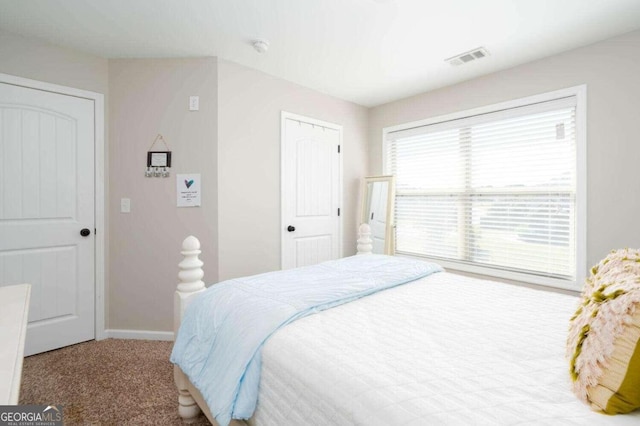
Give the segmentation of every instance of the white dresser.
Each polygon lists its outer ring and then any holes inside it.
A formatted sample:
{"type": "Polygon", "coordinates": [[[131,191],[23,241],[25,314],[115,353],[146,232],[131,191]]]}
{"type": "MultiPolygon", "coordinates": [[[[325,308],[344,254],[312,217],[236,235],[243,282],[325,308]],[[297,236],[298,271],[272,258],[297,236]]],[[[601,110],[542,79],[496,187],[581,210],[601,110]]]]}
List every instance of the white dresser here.
{"type": "Polygon", "coordinates": [[[31,286],[26,284],[7,286],[0,288],[0,405],[18,405],[22,370],[25,339],[27,327],[31,286]]]}

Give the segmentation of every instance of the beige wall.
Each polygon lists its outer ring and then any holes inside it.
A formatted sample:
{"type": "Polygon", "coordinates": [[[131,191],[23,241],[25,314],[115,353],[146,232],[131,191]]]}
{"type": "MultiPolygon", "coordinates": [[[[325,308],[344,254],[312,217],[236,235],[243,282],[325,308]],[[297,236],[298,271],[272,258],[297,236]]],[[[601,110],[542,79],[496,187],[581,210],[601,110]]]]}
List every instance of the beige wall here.
{"type": "Polygon", "coordinates": [[[111,61],[0,31],[0,72],[107,94],[109,177],[108,221],[110,246],[107,268],[108,329],[172,330],[172,293],[176,285],[179,242],[191,232],[202,240],[206,282],[276,269],[280,263],[280,114],[282,110],[344,125],[344,255],[354,253],[361,176],[381,172],[381,132],[383,127],[581,84],[588,84],[588,263],[593,264],[613,247],[638,246],[640,229],[635,222],[640,206],[636,165],[640,156],[640,145],[635,137],[640,108],[640,63],[631,53],[640,50],[640,31],[463,83],[371,109],[343,101],[239,65],[213,58],[111,61]],[[143,178],[146,151],[157,133],[164,134],[174,154],[171,179],[143,178]],[[203,207],[182,210],[175,207],[175,173],[200,172],[203,178],[203,207]],[[189,95],[200,95],[202,109],[197,113],[187,111],[189,95]],[[121,215],[119,208],[121,197],[131,198],[133,212],[121,215]]]}
{"type": "Polygon", "coordinates": [[[109,61],[110,121],[110,157],[111,161],[109,210],[110,224],[110,284],[109,329],[172,330],[173,293],[177,283],[177,265],[181,259],[179,250],[182,239],[191,234],[196,235],[202,243],[202,258],[205,263],[205,277],[213,281],[217,275],[217,174],[216,170],[217,92],[216,58],[195,59],[122,59],[109,61]],[[147,152],[158,133],[163,135],[172,152],[171,178],[146,178],[144,174],[147,152]],[[176,173],[200,173],[202,177],[202,207],[176,208],[176,173]],[[189,112],[188,101],[191,95],[200,95],[200,111],[189,112]],[[120,213],[120,198],[131,198],[131,214],[120,213]]]}
{"type": "Polygon", "coordinates": [[[216,58],[188,59],[108,60],[52,45],[45,42],[0,31],[0,72],[106,94],[107,200],[107,235],[106,328],[112,329],[152,330],[167,331],[172,329],[172,296],[177,280],[177,264],[180,260],[179,244],[186,235],[195,234],[202,241],[206,283],[214,283],[219,279],[276,269],[280,266],[279,228],[280,224],[280,111],[284,110],[344,125],[344,255],[354,253],[360,178],[367,173],[367,109],[232,63],[221,61],[219,71],[216,58]],[[173,150],[172,177],[146,179],[143,174],[147,150],[157,132],[164,135],[173,150]],[[175,173],[200,172],[203,179],[203,207],[178,209],[175,205],[175,173]],[[187,103],[189,95],[200,95],[200,112],[188,112],[187,103]],[[119,213],[120,198],[131,198],[131,214],[119,213]],[[219,218],[217,205],[225,203],[219,218]],[[218,131],[218,117],[223,124],[218,131]]]}
{"type": "Polygon", "coordinates": [[[640,200],[638,165],[640,158],[640,144],[637,137],[640,114],[640,62],[634,52],[640,52],[640,30],[585,47],[448,87],[373,108],[369,116],[369,165],[371,173],[380,173],[382,169],[382,131],[384,127],[417,120],[587,83],[588,193],[588,228],[587,261],[589,265],[596,263],[612,249],[622,247],[638,247],[640,240],[640,227],[638,223],[640,200]]]}
{"type": "MultiPolygon", "coordinates": [[[[105,177],[109,176],[108,141],[108,63],[107,59],[53,45],[39,39],[27,38],[0,30],[0,72],[17,76],[104,94],[105,110],[105,150],[104,154],[105,168],[105,177]]],[[[109,279],[108,272],[108,250],[105,254],[105,262],[107,266],[105,273],[105,327],[109,325],[108,310],[109,300],[108,295],[109,279]]],[[[107,249],[109,244],[108,238],[109,220],[108,214],[105,214],[105,229],[97,232],[104,232],[107,249]]],[[[108,182],[105,182],[105,197],[108,197],[108,182]]]]}
{"type": "Polygon", "coordinates": [[[13,75],[96,92],[107,95],[108,90],[108,63],[106,59],[49,44],[41,40],[27,38],[0,30],[0,72],[13,75]]]}
{"type": "Polygon", "coordinates": [[[219,154],[218,158],[219,196],[219,271],[221,280],[280,268],[280,113],[285,111],[343,125],[343,200],[344,222],[343,235],[344,255],[355,254],[357,213],[361,178],[367,173],[367,109],[358,105],[325,95],[312,90],[230,62],[219,60],[218,78],[219,90],[219,154]]]}

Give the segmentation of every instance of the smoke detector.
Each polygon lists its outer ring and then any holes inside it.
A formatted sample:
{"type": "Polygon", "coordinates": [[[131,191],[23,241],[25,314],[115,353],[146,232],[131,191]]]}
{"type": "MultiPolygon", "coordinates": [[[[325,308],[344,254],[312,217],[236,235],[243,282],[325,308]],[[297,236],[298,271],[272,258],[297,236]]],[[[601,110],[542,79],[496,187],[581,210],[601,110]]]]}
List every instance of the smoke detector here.
{"type": "Polygon", "coordinates": [[[489,52],[483,47],[481,47],[459,54],[444,60],[454,67],[460,65],[479,59],[489,56],[489,52]]]}
{"type": "Polygon", "coordinates": [[[268,50],[269,46],[269,42],[267,40],[261,39],[258,39],[251,41],[251,43],[254,48],[257,52],[261,54],[264,53],[268,50]]]}

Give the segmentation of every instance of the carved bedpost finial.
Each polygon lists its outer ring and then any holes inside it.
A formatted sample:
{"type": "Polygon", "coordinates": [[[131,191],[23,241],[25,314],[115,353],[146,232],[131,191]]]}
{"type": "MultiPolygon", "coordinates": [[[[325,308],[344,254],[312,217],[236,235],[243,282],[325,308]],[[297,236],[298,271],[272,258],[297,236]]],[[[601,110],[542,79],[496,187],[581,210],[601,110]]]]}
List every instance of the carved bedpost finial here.
{"type": "MultiPolygon", "coordinates": [[[[183,317],[187,307],[191,300],[199,293],[205,291],[205,286],[202,280],[204,273],[202,268],[203,263],[198,257],[201,252],[199,240],[193,236],[189,236],[183,241],[181,254],[185,257],[179,264],[179,281],[174,297],[174,333],[178,332],[183,317]]],[[[178,409],[179,415],[187,423],[192,422],[201,410],[190,393],[189,388],[189,381],[178,365],[174,365],[174,379],[179,392],[178,399],[179,404],[178,409]]]]}
{"type": "Polygon", "coordinates": [[[179,283],[177,287],[177,291],[187,293],[191,293],[196,292],[205,288],[203,280],[204,272],[202,268],[203,263],[198,257],[201,252],[199,240],[193,236],[189,236],[183,241],[181,254],[185,257],[179,264],[180,271],[178,275],[179,279],[179,283]]]}
{"type": "Polygon", "coordinates": [[[373,242],[371,238],[370,239],[371,234],[371,230],[369,224],[364,223],[359,226],[359,237],[357,241],[357,255],[364,254],[372,254],[373,250],[373,242]]]}

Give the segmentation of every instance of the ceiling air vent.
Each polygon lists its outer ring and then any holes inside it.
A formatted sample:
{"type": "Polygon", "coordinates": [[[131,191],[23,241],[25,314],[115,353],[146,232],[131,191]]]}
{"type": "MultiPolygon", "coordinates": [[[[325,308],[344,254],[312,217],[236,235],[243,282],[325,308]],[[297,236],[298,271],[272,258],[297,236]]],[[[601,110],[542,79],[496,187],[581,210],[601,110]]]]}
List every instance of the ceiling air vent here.
{"type": "Polygon", "coordinates": [[[445,61],[454,66],[460,65],[479,59],[483,58],[489,55],[489,53],[484,47],[480,47],[470,51],[454,56],[445,60],[445,61]]]}

